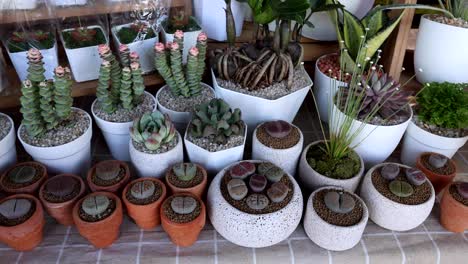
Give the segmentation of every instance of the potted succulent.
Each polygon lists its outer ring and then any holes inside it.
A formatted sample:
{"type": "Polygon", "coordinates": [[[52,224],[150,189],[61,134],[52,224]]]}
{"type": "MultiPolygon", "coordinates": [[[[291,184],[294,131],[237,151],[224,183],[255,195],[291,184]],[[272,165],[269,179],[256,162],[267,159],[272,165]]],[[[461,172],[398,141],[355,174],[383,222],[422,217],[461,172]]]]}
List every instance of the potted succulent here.
{"type": "Polygon", "coordinates": [[[207,197],[208,213],[210,220],[216,231],[229,241],[240,246],[257,248],[271,246],[280,242],[287,238],[295,231],[301,220],[303,208],[303,199],[300,187],[293,177],[274,164],[263,161],[243,161],[232,164],[220,171],[213,180],[209,188],[207,197]]]}
{"type": "Polygon", "coordinates": [[[112,193],[104,192],[95,192],[84,197],[76,203],[73,209],[73,220],[81,236],[85,238],[97,248],[105,248],[109,246],[118,238],[120,225],[122,224],[123,218],[122,206],[120,198],[112,193]]]}
{"type": "Polygon", "coordinates": [[[17,160],[16,145],[15,146],[16,138],[15,129],[13,120],[7,115],[0,112],[0,174],[6,169],[11,166],[15,164],[17,160]]]}
{"type": "Polygon", "coordinates": [[[28,154],[35,160],[45,165],[51,174],[63,173],[80,174],[89,168],[91,157],[92,120],[88,113],[80,109],[72,107],[73,101],[71,94],[72,83],[69,69],[60,66],[55,69],[55,82],[45,80],[42,56],[39,50],[31,48],[28,52],[29,68],[28,79],[22,82],[21,110],[23,117],[22,123],[18,129],[17,136],[28,154]]]}
{"type": "Polygon", "coordinates": [[[82,27],[82,26],[74,28],[65,29],[60,33],[64,47],[75,81],[81,82],[98,79],[99,75],[100,61],[98,50],[98,45],[103,44],[108,44],[107,38],[102,27],[95,25],[97,26],[82,27]]]}
{"type": "Polygon", "coordinates": [[[167,170],[165,177],[166,183],[173,194],[174,193],[190,193],[199,198],[202,199],[207,185],[207,173],[205,169],[201,166],[193,163],[180,163],[173,166],[167,170]]]}
{"type": "Polygon", "coordinates": [[[468,7],[465,0],[439,0],[440,7],[447,11],[441,14],[431,14],[423,15],[420,21],[419,30],[417,36],[414,54],[414,67],[424,69],[424,72],[417,72],[416,76],[418,81],[422,83],[433,82],[441,82],[468,83],[468,77],[465,70],[468,65],[468,52],[464,45],[468,40],[468,7]],[[435,51],[443,49],[445,51],[441,53],[435,51]]]}
{"type": "Polygon", "coordinates": [[[323,187],[314,191],[308,199],[304,221],[304,228],[306,233],[311,240],[319,246],[328,250],[341,251],[350,249],[357,245],[361,239],[368,220],[369,214],[367,207],[360,197],[353,193],[337,187],[323,187]]]}
{"type": "Polygon", "coordinates": [[[130,179],[130,169],[126,163],[118,160],[108,160],[99,162],[92,167],[88,172],[87,177],[87,181],[88,185],[92,192],[99,192],[97,191],[116,193],[114,194],[120,195],[120,191],[124,188],[130,179]]]}
{"type": "Polygon", "coordinates": [[[0,241],[18,251],[29,251],[33,249],[41,243],[43,236],[43,231],[45,223],[43,208],[39,200],[33,196],[28,194],[16,194],[0,200],[0,241]]]}
{"type": "Polygon", "coordinates": [[[172,242],[178,246],[185,247],[193,245],[197,239],[206,222],[206,210],[203,202],[200,198],[189,193],[179,193],[171,196],[166,199],[160,209],[162,227],[169,236],[172,242]]]}
{"type": "Polygon", "coordinates": [[[367,173],[363,181],[361,188],[360,195],[368,207],[370,219],[379,226],[394,231],[405,231],[410,230],[422,224],[429,215],[433,207],[435,199],[435,193],[431,183],[422,172],[417,169],[395,163],[382,163],[371,168],[367,173]]]}
{"type": "Polygon", "coordinates": [[[39,191],[39,198],[48,214],[54,218],[59,223],[67,226],[74,225],[72,211],[75,204],[84,194],[86,190],[86,186],[82,178],[78,176],[70,174],[61,174],[48,179],[41,187],[39,191]]]}
{"type": "Polygon", "coordinates": [[[241,118],[241,112],[238,108],[233,111],[227,103],[221,99],[213,99],[208,103],[202,104],[195,107],[193,119],[189,124],[184,138],[184,142],[188,155],[190,161],[201,165],[210,173],[215,173],[229,164],[242,159],[244,151],[247,131],[247,126],[241,118]]]}
{"type": "Polygon", "coordinates": [[[146,113],[139,118],[135,119],[133,125],[130,129],[131,138],[129,142],[130,156],[131,161],[137,172],[140,177],[155,177],[159,178],[163,176],[167,168],[175,164],[183,161],[183,147],[182,138],[175,128],[168,115],[155,110],[153,113],[146,113]]]}
{"type": "Polygon", "coordinates": [[[269,121],[261,124],[253,131],[252,150],[252,159],[269,161],[277,165],[291,175],[296,175],[296,169],[303,147],[304,138],[300,129],[296,126],[282,120],[277,120],[275,121],[269,121]]]}
{"type": "Polygon", "coordinates": [[[185,34],[181,31],[177,30],[174,35],[174,42],[168,42],[165,47],[163,43],[156,43],[154,48],[155,52],[155,58],[154,62],[156,68],[167,84],[157,91],[156,98],[158,104],[158,108],[162,113],[167,114],[175,124],[177,129],[183,132],[191,118],[191,113],[196,105],[207,102],[216,96],[211,87],[201,82],[205,67],[205,61],[207,45],[207,39],[206,34],[200,33],[197,38],[196,46],[191,46],[187,56],[187,63],[185,67],[182,62],[183,55],[185,34]]]}
{"type": "Polygon", "coordinates": [[[22,162],[24,163],[19,163],[10,168],[3,173],[0,179],[0,189],[8,193],[14,194],[15,193],[37,194],[37,192],[42,184],[46,180],[48,176],[46,167],[41,164],[37,162],[22,162]]]}
{"type": "Polygon", "coordinates": [[[416,167],[422,171],[427,177],[431,182],[435,190],[436,195],[452,182],[455,177],[457,173],[457,169],[456,164],[453,160],[441,154],[430,152],[426,152],[421,154],[418,158],[416,162],[416,167]]]}
{"type": "Polygon", "coordinates": [[[435,152],[451,158],[468,140],[468,110],[466,107],[468,104],[468,92],[466,84],[440,83],[430,83],[416,98],[415,114],[406,131],[403,141],[401,153],[401,160],[405,165],[414,166],[419,155],[424,152],[435,152]]]}
{"type": "Polygon", "coordinates": [[[122,200],[126,207],[128,214],[135,222],[139,227],[145,230],[150,230],[160,225],[161,221],[160,212],[160,208],[166,196],[166,186],[159,179],[147,177],[134,180],[127,185],[123,191],[122,196],[122,200]]]}
{"type": "Polygon", "coordinates": [[[452,232],[461,233],[468,229],[468,222],[465,220],[468,219],[468,182],[454,182],[445,190],[441,200],[440,207],[440,220],[443,227],[452,232]]]}
{"type": "Polygon", "coordinates": [[[136,21],[136,22],[119,25],[112,27],[112,35],[115,43],[119,46],[123,44],[127,45],[129,50],[136,53],[140,55],[140,60],[142,73],[148,73],[154,70],[154,66],[153,62],[154,58],[153,47],[154,43],[157,42],[157,36],[153,28],[146,22],[140,21],[136,21]]]}

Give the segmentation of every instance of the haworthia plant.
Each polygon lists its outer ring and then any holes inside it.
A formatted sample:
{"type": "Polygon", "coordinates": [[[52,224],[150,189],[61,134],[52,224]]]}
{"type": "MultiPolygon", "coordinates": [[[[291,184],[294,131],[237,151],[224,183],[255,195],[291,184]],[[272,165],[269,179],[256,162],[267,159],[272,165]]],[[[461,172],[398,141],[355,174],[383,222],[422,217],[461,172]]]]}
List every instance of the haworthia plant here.
{"type": "Polygon", "coordinates": [[[269,205],[269,201],[268,197],[263,194],[252,194],[247,197],[246,202],[249,207],[254,210],[262,210],[268,206],[269,205]]]}
{"type": "Polygon", "coordinates": [[[389,187],[390,191],[395,195],[403,198],[411,196],[414,192],[412,185],[404,181],[395,180],[391,182],[390,181],[389,187]]]}
{"type": "Polygon", "coordinates": [[[229,194],[232,199],[237,200],[242,200],[248,193],[248,189],[245,183],[242,179],[231,179],[227,184],[227,189],[229,194]]]}
{"type": "Polygon", "coordinates": [[[277,138],[279,139],[284,138],[290,134],[292,130],[292,126],[287,122],[282,120],[279,120],[275,121],[265,122],[265,129],[268,134],[272,137],[277,138]]]}
{"type": "Polygon", "coordinates": [[[189,214],[193,212],[196,208],[197,206],[197,202],[194,198],[187,196],[177,196],[172,199],[171,203],[171,207],[174,212],[178,214],[189,214]]]}
{"type": "Polygon", "coordinates": [[[155,111],[155,112],[143,114],[140,118],[135,119],[133,125],[130,129],[130,135],[134,141],[143,144],[149,150],[153,151],[158,149],[165,144],[167,144],[177,139],[177,132],[174,125],[167,114],[163,115],[160,111],[155,111]]]}
{"type": "Polygon", "coordinates": [[[249,182],[250,189],[255,192],[262,192],[265,188],[267,184],[267,180],[265,176],[257,174],[255,174],[250,177],[249,182]]]}
{"type": "Polygon", "coordinates": [[[106,181],[110,181],[113,180],[119,176],[121,168],[120,163],[116,161],[112,160],[108,160],[106,161],[102,161],[96,164],[96,168],[95,172],[96,176],[102,180],[106,181]]]}
{"type": "Polygon", "coordinates": [[[424,173],[421,171],[417,169],[413,168],[407,168],[405,172],[407,180],[413,185],[418,186],[422,185],[427,179],[424,173]]]}
{"type": "Polygon", "coordinates": [[[64,197],[71,194],[75,188],[79,185],[78,181],[73,178],[74,177],[66,176],[58,176],[49,180],[45,186],[45,191],[58,197],[64,197]]]}
{"type": "Polygon", "coordinates": [[[280,168],[272,163],[268,162],[265,162],[258,165],[258,173],[265,176],[269,181],[276,182],[280,181],[283,176],[284,176],[284,171],[280,168]]]}
{"type": "Polygon", "coordinates": [[[142,180],[144,181],[140,181],[133,184],[130,191],[132,196],[138,199],[146,199],[150,197],[154,194],[156,187],[154,183],[152,181],[148,180],[142,180]]]}
{"type": "Polygon", "coordinates": [[[36,168],[32,167],[34,166],[30,166],[24,165],[26,166],[17,166],[10,171],[9,170],[8,177],[10,181],[18,184],[22,184],[30,182],[35,176],[37,172],[36,168]]]}
{"type": "Polygon", "coordinates": [[[110,204],[110,201],[108,197],[104,195],[96,195],[94,196],[88,196],[88,197],[84,199],[81,206],[82,210],[88,215],[99,218],[108,208],[110,204]]]}
{"type": "Polygon", "coordinates": [[[284,184],[285,183],[279,182],[275,182],[277,183],[272,184],[268,190],[267,189],[267,194],[271,201],[277,203],[281,202],[286,198],[289,191],[289,187],[284,184]]]}
{"type": "Polygon", "coordinates": [[[186,163],[188,164],[183,163],[179,163],[179,164],[174,165],[172,169],[173,173],[177,176],[177,178],[183,181],[189,181],[193,179],[196,175],[197,171],[197,167],[195,164],[191,163],[186,163]]]}
{"type": "Polygon", "coordinates": [[[229,172],[232,178],[243,179],[255,173],[256,168],[254,163],[244,161],[232,166],[229,170],[229,172]]]}
{"type": "Polygon", "coordinates": [[[345,214],[351,212],[355,207],[355,201],[353,197],[349,194],[345,192],[341,191],[329,191],[325,194],[324,198],[324,202],[327,208],[336,213],[345,214]]]}
{"type": "Polygon", "coordinates": [[[400,168],[398,165],[394,164],[385,164],[381,169],[381,176],[386,179],[389,180],[393,180],[398,176],[400,172],[400,168]]]}
{"type": "Polygon", "coordinates": [[[434,153],[433,153],[429,155],[428,162],[431,166],[437,169],[440,168],[444,167],[447,163],[448,162],[448,158],[440,154],[434,153]]]}
{"type": "Polygon", "coordinates": [[[21,198],[12,198],[14,199],[9,199],[5,201],[0,204],[0,215],[1,215],[7,219],[12,220],[20,218],[24,216],[31,210],[32,204],[30,200],[21,198]]]}

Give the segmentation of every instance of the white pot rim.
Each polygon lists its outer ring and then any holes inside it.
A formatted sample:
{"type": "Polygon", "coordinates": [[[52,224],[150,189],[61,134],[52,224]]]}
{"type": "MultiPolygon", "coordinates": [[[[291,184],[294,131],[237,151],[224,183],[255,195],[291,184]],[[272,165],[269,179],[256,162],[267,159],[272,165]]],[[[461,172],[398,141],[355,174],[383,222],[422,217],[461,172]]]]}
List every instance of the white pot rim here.
{"type": "Polygon", "coordinates": [[[447,140],[466,140],[468,139],[468,135],[464,137],[447,137],[434,134],[420,127],[411,119],[411,121],[410,125],[413,125],[415,130],[422,130],[418,132],[430,134],[432,136],[436,138],[436,141],[447,140]]]}
{"type": "MultiPolygon", "coordinates": [[[[315,72],[319,74],[321,74],[319,75],[325,78],[332,79],[333,79],[322,72],[318,67],[318,62],[322,59],[326,58],[326,57],[334,55],[338,55],[338,53],[329,53],[321,56],[316,60],[315,65],[315,72]]],[[[336,80],[338,82],[338,86],[347,86],[348,84],[342,81],[336,80]]]]}
{"type": "Polygon", "coordinates": [[[10,123],[11,125],[10,129],[3,139],[0,140],[0,157],[2,157],[13,149],[15,148],[15,127],[13,119],[9,116],[5,114],[0,112],[0,116],[5,116],[10,123]]]}
{"type": "MultiPolygon", "coordinates": [[[[129,25],[134,24],[130,22],[130,23],[121,24],[117,25],[113,25],[111,28],[111,31],[118,43],[118,45],[120,45],[122,44],[118,36],[117,31],[126,26],[129,25]]],[[[154,37],[142,40],[136,41],[126,44],[124,45],[130,45],[136,43],[142,42],[147,40],[151,40],[157,38],[157,33],[151,25],[149,25],[149,23],[142,21],[140,21],[150,27],[152,27],[151,28],[155,34],[155,36],[154,37]]]]}
{"type": "Polygon", "coordinates": [[[184,144],[182,142],[182,138],[179,132],[177,131],[176,131],[178,139],[178,143],[171,149],[165,152],[161,153],[149,153],[143,152],[139,150],[136,148],[135,147],[133,143],[133,140],[130,136],[130,143],[129,141],[130,147],[131,148],[132,148],[138,153],[142,155],[154,156],[161,155],[167,155],[172,153],[177,152],[177,148],[180,144],[184,144]]]}
{"type": "Polygon", "coordinates": [[[1,142],[2,142],[9,136],[13,133],[14,133],[15,128],[14,126],[14,122],[12,118],[8,115],[1,112],[0,111],[0,115],[6,117],[9,121],[11,125],[10,129],[3,139],[1,140],[0,141],[1,142]]]}
{"type": "MultiPolygon", "coordinates": [[[[191,112],[189,111],[182,112],[173,110],[166,107],[159,102],[158,98],[160,93],[165,89],[169,89],[169,85],[166,84],[159,89],[158,90],[155,97],[155,101],[157,105],[158,109],[162,109],[164,112],[168,112],[181,113],[181,114],[186,113],[191,114],[191,112]]],[[[214,97],[212,98],[216,98],[216,94],[213,88],[209,85],[203,82],[201,82],[201,85],[207,88],[210,88],[211,92],[212,92],[214,97]]]]}
{"type": "Polygon", "coordinates": [[[424,20],[428,22],[429,23],[433,23],[439,26],[450,28],[450,30],[457,31],[460,33],[466,33],[468,30],[468,28],[460,27],[443,23],[438,22],[428,18],[431,15],[435,15],[433,14],[425,14],[422,16],[422,20],[424,20]]]}
{"type": "MultiPolygon", "coordinates": [[[[80,50],[89,48],[98,47],[99,43],[98,45],[91,46],[87,46],[85,47],[70,49],[72,48],[67,48],[62,34],[59,35],[62,41],[64,44],[63,46],[65,50],[80,50]]],[[[87,26],[87,28],[97,28],[101,29],[106,41],[106,44],[110,43],[109,42],[108,36],[105,31],[103,27],[99,25],[93,25],[91,26],[87,26]]],[[[69,29],[65,29],[61,30],[61,33],[64,32],[66,32],[74,30],[76,28],[67,28],[69,29]]]]}
{"type": "MultiPolygon", "coordinates": [[[[200,28],[199,30],[187,31],[182,31],[185,33],[192,33],[201,32],[203,31],[202,26],[201,26],[199,21],[193,15],[188,17],[190,18],[188,19],[193,19],[196,23],[199,28],[200,28]]],[[[166,32],[165,28],[162,23],[166,22],[166,21],[170,18],[166,15],[162,17],[160,21],[161,21],[161,29],[163,33],[163,34],[170,35],[174,35],[166,32]]]]}
{"type": "MultiPolygon", "coordinates": [[[[55,49],[56,49],[57,45],[57,39],[54,34],[54,43],[52,47],[47,49],[39,49],[39,51],[49,51],[55,49]]],[[[6,50],[8,54],[13,55],[11,54],[26,53],[29,51],[27,50],[25,51],[11,52],[10,51],[6,46],[5,50],[6,50]]],[[[6,41],[9,42],[9,41],[10,40],[6,41]]]]}
{"type": "Polygon", "coordinates": [[[298,129],[300,137],[299,141],[294,145],[288,148],[282,149],[277,149],[269,147],[265,145],[258,139],[257,135],[256,131],[257,133],[258,128],[267,122],[269,122],[270,121],[267,121],[260,123],[255,129],[253,132],[253,136],[257,139],[258,143],[263,147],[276,151],[285,151],[290,150],[296,147],[300,144],[303,143],[303,140],[300,140],[304,138],[303,135],[302,130],[301,132],[300,128],[293,124],[288,122],[289,124],[297,129],[298,129]]]}

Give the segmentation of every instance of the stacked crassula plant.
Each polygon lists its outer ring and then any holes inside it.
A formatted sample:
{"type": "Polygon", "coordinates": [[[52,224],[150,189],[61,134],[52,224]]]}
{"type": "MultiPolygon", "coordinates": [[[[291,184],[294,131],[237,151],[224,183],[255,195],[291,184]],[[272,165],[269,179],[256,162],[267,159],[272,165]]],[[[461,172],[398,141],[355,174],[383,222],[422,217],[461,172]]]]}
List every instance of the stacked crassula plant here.
{"type": "Polygon", "coordinates": [[[202,89],[201,85],[201,81],[205,68],[205,62],[207,43],[207,37],[205,33],[200,33],[197,39],[197,45],[189,50],[187,64],[183,65],[182,59],[183,51],[184,33],[178,29],[174,35],[174,42],[169,42],[165,45],[162,43],[156,43],[154,48],[155,52],[155,66],[168,85],[171,91],[174,96],[190,97],[195,96],[200,94],[202,89]]]}
{"type": "Polygon", "coordinates": [[[162,145],[167,144],[177,139],[177,132],[175,128],[168,115],[164,115],[158,111],[151,113],[146,113],[141,117],[134,120],[133,127],[130,128],[130,134],[133,140],[144,145],[148,150],[153,151],[159,149],[162,145]]]}
{"type": "Polygon", "coordinates": [[[71,88],[72,84],[70,70],[66,67],[64,68],[60,66],[54,70],[54,75],[55,83],[51,80],[46,80],[44,74],[45,70],[40,51],[36,49],[30,49],[27,53],[27,58],[29,62],[28,75],[27,79],[23,81],[21,89],[22,93],[21,100],[21,112],[23,115],[23,123],[28,134],[33,137],[39,136],[47,131],[55,128],[63,121],[69,118],[71,114],[72,101],[71,94],[71,88]]]}

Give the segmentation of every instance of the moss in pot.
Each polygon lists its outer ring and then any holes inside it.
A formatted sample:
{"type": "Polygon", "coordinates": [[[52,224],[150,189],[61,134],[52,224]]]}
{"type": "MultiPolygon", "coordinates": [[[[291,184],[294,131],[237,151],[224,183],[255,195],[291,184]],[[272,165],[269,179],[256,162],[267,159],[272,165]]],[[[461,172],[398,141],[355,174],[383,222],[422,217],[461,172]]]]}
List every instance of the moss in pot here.
{"type": "Polygon", "coordinates": [[[153,29],[145,23],[139,21],[126,26],[121,27],[117,33],[117,35],[119,39],[121,44],[128,44],[132,43],[137,39],[139,35],[143,35],[144,33],[144,40],[153,38],[156,36],[153,29]]]}
{"type": "Polygon", "coordinates": [[[28,51],[32,46],[41,50],[45,49],[49,49],[53,47],[55,43],[55,35],[51,32],[45,32],[41,30],[37,30],[32,32],[13,32],[11,36],[7,41],[7,46],[10,53],[21,52],[28,51]]]}
{"type": "Polygon", "coordinates": [[[106,39],[103,32],[101,28],[78,27],[74,29],[69,31],[63,31],[62,33],[63,39],[65,43],[65,47],[69,49],[74,49],[92,46],[97,46],[97,45],[106,43],[106,39]]]}
{"type": "Polygon", "coordinates": [[[41,185],[47,178],[47,171],[45,167],[41,164],[36,162],[23,162],[15,165],[3,174],[0,180],[0,185],[1,189],[8,193],[23,193],[36,194],[39,189],[41,185]]]}
{"type": "Polygon", "coordinates": [[[196,164],[192,163],[180,163],[175,165],[167,171],[166,176],[166,182],[173,193],[188,192],[200,198],[201,198],[206,188],[207,180],[207,174],[206,170],[202,167],[196,164]]]}
{"type": "Polygon", "coordinates": [[[127,164],[123,162],[115,160],[105,160],[97,163],[88,173],[87,181],[89,186],[92,191],[106,191],[115,193],[121,190],[126,185],[130,178],[130,172],[129,168],[127,164]]]}

